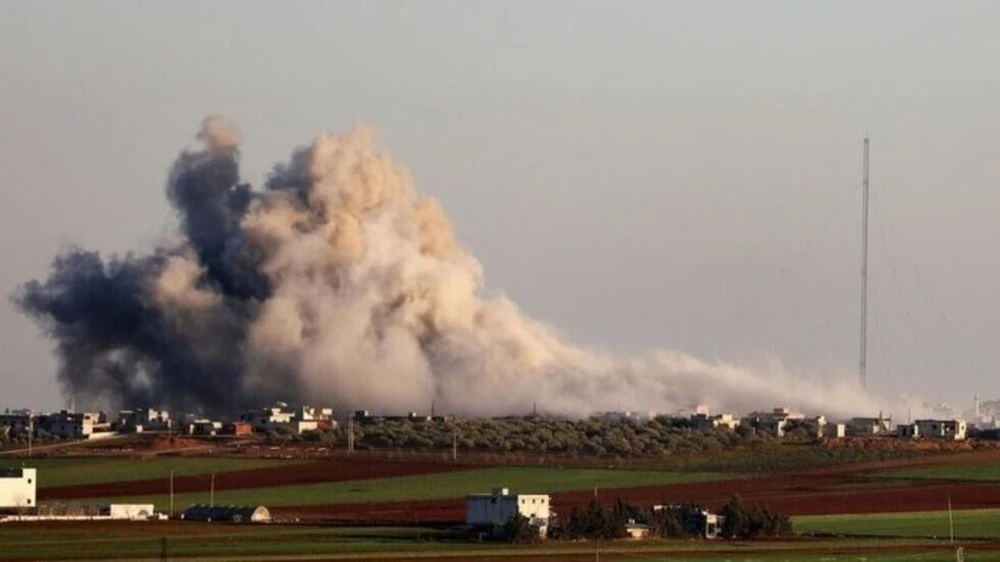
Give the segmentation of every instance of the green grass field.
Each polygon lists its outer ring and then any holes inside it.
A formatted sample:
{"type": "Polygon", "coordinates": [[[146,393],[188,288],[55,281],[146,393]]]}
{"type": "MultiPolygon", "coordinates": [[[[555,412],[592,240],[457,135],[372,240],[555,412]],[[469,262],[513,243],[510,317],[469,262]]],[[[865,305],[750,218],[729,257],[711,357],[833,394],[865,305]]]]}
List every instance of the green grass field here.
{"type": "Polygon", "coordinates": [[[957,463],[947,465],[886,471],[877,473],[877,477],[904,479],[939,479],[954,480],[991,481],[1000,481],[1000,464],[989,462],[979,462],[977,463],[957,463]]]}
{"type": "MultiPolygon", "coordinates": [[[[487,492],[493,487],[505,486],[518,493],[548,493],[598,488],[616,488],[707,481],[729,479],[731,475],[719,473],[699,473],[633,470],[571,469],[543,467],[496,467],[449,473],[294,486],[287,486],[226,491],[216,491],[215,500],[216,504],[260,504],[268,506],[308,505],[461,498],[470,493],[487,492]]],[[[165,508],[169,500],[165,495],[119,498],[99,498],[104,502],[133,502],[154,503],[160,508],[165,508]]],[[[175,506],[185,506],[195,503],[208,503],[208,492],[175,495],[175,506]]],[[[216,483],[224,482],[225,474],[219,474],[216,483]]]]}
{"type": "Polygon", "coordinates": [[[161,457],[145,458],[70,458],[46,458],[30,459],[0,458],[0,468],[17,467],[30,467],[39,469],[38,480],[39,488],[46,488],[70,485],[165,478],[173,468],[175,476],[226,472],[279,465],[289,461],[257,459],[219,458],[181,458],[161,457]]]}
{"type": "MultiPolygon", "coordinates": [[[[494,543],[477,543],[460,533],[426,528],[349,528],[269,525],[231,525],[187,523],[99,523],[0,524],[0,560],[160,559],[162,553],[169,559],[189,557],[220,560],[333,559],[347,560],[360,558],[397,560],[426,557],[449,558],[457,561],[478,559],[499,560],[594,560],[599,546],[602,560],[663,561],[669,560],[730,561],[773,560],[803,561],[808,560],[841,561],[954,560],[954,549],[940,541],[914,540],[820,540],[757,542],[666,540],[605,542],[601,544],[548,542],[538,546],[511,546],[494,543]]],[[[989,560],[988,552],[975,553],[973,546],[967,560],[989,560]]]]}
{"type": "MultiPolygon", "coordinates": [[[[933,537],[950,538],[949,514],[945,509],[941,511],[897,513],[831,515],[823,516],[801,516],[793,518],[793,525],[796,533],[825,533],[841,535],[903,537],[933,537]]],[[[957,510],[953,512],[954,536],[961,539],[1000,539],[1000,509],[986,509],[984,510],[957,510]]]]}

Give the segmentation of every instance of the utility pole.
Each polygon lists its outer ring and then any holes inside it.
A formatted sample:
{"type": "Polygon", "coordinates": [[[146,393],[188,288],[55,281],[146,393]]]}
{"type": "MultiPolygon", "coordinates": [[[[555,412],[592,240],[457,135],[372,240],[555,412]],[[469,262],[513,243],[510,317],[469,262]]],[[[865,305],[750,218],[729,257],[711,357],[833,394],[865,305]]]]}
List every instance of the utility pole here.
{"type": "Polygon", "coordinates": [[[863,150],[863,187],[862,246],[861,292],[861,329],[859,375],[862,388],[867,388],[867,324],[868,288],[868,262],[869,206],[869,140],[866,134],[864,139],[863,150]]]}
{"type": "Polygon", "coordinates": [[[353,426],[354,416],[350,414],[348,421],[348,454],[351,455],[354,449],[354,443],[353,426]]]}
{"type": "Polygon", "coordinates": [[[170,469],[169,476],[169,517],[173,519],[174,513],[174,469],[170,469]]]}
{"type": "Polygon", "coordinates": [[[948,497],[948,511],[949,517],[950,539],[950,543],[954,545],[954,524],[953,517],[952,504],[950,494],[948,497]]]}

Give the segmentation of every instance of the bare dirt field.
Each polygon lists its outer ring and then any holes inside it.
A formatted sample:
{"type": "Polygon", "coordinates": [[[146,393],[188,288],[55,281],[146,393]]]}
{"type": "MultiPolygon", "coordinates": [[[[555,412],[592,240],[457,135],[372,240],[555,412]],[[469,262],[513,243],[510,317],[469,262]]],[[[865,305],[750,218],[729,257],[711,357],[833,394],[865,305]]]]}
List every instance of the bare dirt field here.
{"type": "MultiPolygon", "coordinates": [[[[334,460],[309,462],[270,468],[261,468],[227,472],[224,477],[216,480],[215,489],[219,491],[278,486],[287,486],[440,473],[468,469],[463,465],[454,463],[399,461],[371,462],[362,458],[342,458],[334,460]]],[[[39,490],[38,501],[161,494],[169,489],[169,478],[56,487],[39,490]]],[[[204,491],[210,487],[211,474],[178,476],[174,478],[174,491],[178,493],[204,491]]]]}

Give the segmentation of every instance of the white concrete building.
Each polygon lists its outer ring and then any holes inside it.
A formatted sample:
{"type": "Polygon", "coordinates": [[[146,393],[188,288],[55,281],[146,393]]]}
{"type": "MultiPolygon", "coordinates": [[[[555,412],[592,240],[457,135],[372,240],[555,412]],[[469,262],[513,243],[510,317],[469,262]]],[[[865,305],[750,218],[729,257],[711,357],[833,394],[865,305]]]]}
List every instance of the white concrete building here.
{"type": "Polygon", "coordinates": [[[966,421],[957,419],[945,420],[923,419],[925,420],[915,420],[913,424],[901,427],[900,436],[903,437],[954,440],[957,441],[967,439],[968,426],[966,421]]]}
{"type": "Polygon", "coordinates": [[[101,417],[99,413],[77,413],[64,411],[43,416],[39,419],[35,430],[40,434],[45,433],[65,439],[86,439],[94,432],[95,424],[101,424],[101,417]]]}
{"type": "Polygon", "coordinates": [[[710,415],[706,413],[695,413],[690,418],[692,424],[699,429],[708,429],[723,428],[731,430],[735,430],[740,425],[741,420],[732,414],[724,414],[710,415]]]}
{"type": "Polygon", "coordinates": [[[20,511],[36,508],[37,470],[33,468],[0,469],[0,511],[20,511]]]}
{"type": "Polygon", "coordinates": [[[122,431],[133,432],[141,432],[147,430],[167,430],[171,428],[171,421],[168,411],[149,408],[137,408],[133,410],[124,410],[119,412],[118,425],[122,431]]]}
{"type": "Polygon", "coordinates": [[[108,511],[109,515],[112,519],[127,520],[145,520],[153,518],[155,514],[154,504],[110,504],[108,511]]]}
{"type": "Polygon", "coordinates": [[[287,410],[287,405],[283,403],[279,402],[270,407],[262,408],[245,413],[240,416],[240,420],[250,423],[253,426],[255,431],[265,431],[282,427],[288,426],[291,422],[294,416],[294,412],[287,410]]]}
{"type": "Polygon", "coordinates": [[[332,408],[302,406],[296,409],[290,409],[286,403],[276,402],[273,406],[250,411],[240,416],[240,420],[251,424],[255,431],[265,431],[283,428],[299,434],[319,429],[321,425],[329,427],[335,426],[336,422],[332,420],[333,413],[332,408]]]}
{"type": "Polygon", "coordinates": [[[847,433],[853,436],[871,436],[890,435],[892,432],[892,423],[891,416],[885,416],[880,412],[879,416],[874,418],[866,417],[860,417],[852,418],[847,424],[846,429],[847,433]]]}
{"type": "Polygon", "coordinates": [[[205,419],[197,419],[187,424],[187,433],[191,435],[208,436],[214,436],[220,433],[223,425],[221,422],[205,419]]]}
{"type": "Polygon", "coordinates": [[[494,488],[490,494],[473,494],[466,496],[466,524],[477,527],[486,527],[494,525],[502,525],[512,518],[515,513],[519,513],[540,529],[540,533],[544,536],[550,516],[550,496],[546,494],[510,494],[509,488],[494,488]]]}
{"type": "Polygon", "coordinates": [[[789,421],[804,421],[806,416],[802,413],[791,412],[786,407],[776,407],[770,412],[754,412],[744,417],[741,423],[756,428],[759,432],[776,436],[777,437],[783,437],[789,421]]]}

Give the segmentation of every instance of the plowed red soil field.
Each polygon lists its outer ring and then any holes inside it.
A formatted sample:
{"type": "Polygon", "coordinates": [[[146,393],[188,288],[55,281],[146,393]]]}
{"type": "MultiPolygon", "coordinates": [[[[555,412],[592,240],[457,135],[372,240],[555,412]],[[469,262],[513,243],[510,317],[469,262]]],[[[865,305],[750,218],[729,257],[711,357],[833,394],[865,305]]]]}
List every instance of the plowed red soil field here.
{"type": "MultiPolygon", "coordinates": [[[[373,463],[362,459],[320,461],[275,467],[226,472],[215,479],[215,490],[232,490],[265,487],[299,485],[439,473],[466,470],[467,466],[452,463],[383,461],[373,463]]],[[[169,478],[67,486],[42,489],[38,491],[38,501],[69,499],[163,494],[169,489],[169,478]]],[[[210,488],[211,474],[178,476],[174,478],[174,493],[206,491],[210,488]]]]}
{"type": "MultiPolygon", "coordinates": [[[[825,469],[811,473],[713,482],[599,490],[599,500],[610,505],[618,496],[643,506],[665,503],[697,503],[714,509],[721,508],[733,494],[739,494],[745,504],[762,506],[787,515],[898,512],[946,509],[949,499],[954,509],[1000,508],[1000,486],[981,482],[929,480],[894,480],[873,478],[866,474],[871,468],[848,466],[839,470],[825,469]]],[[[430,501],[288,507],[276,507],[271,510],[277,517],[335,521],[345,523],[407,523],[454,522],[464,520],[464,505],[462,500],[434,500],[430,501]]],[[[558,513],[567,514],[573,508],[585,509],[594,496],[593,490],[552,494],[553,509],[558,513]]]]}

